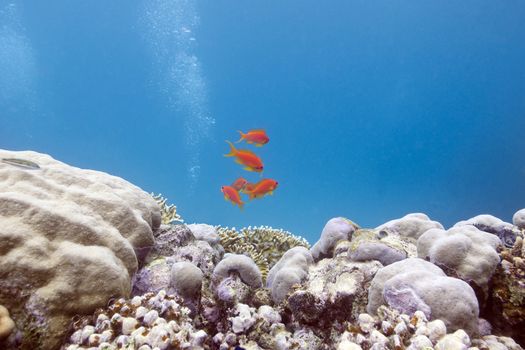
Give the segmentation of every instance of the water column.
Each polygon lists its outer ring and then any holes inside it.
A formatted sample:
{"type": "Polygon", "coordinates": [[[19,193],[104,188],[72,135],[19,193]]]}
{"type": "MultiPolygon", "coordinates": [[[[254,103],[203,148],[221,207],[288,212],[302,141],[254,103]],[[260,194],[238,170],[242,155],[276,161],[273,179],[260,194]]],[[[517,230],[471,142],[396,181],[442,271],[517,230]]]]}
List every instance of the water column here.
{"type": "Polygon", "coordinates": [[[146,26],[146,40],[150,48],[158,76],[158,85],[174,113],[180,117],[184,132],[186,151],[188,159],[186,169],[190,187],[190,193],[194,190],[200,176],[200,160],[201,146],[204,139],[210,137],[210,131],[215,122],[209,113],[206,81],[203,75],[201,64],[195,53],[196,38],[194,33],[199,24],[199,17],[197,11],[197,5],[195,0],[155,0],[145,2],[144,17],[144,22],[146,26]]]}

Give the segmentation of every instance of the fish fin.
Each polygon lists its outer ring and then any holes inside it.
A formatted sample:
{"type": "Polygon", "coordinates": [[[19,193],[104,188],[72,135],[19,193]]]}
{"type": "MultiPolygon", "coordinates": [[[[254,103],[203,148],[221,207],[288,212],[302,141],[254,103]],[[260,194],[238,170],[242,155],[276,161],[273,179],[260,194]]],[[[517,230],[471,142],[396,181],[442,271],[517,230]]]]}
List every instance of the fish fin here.
{"type": "Polygon", "coordinates": [[[242,202],[238,204],[239,207],[242,212],[244,209],[244,203],[242,202]]]}
{"type": "MultiPolygon", "coordinates": [[[[247,166],[243,168],[244,170],[249,171],[254,171],[254,169],[250,167],[247,166]]],[[[243,163],[238,162],[241,164],[243,163]]]]}
{"type": "Polygon", "coordinates": [[[269,195],[273,195],[273,191],[269,191],[268,193],[269,195]]]}
{"type": "Polygon", "coordinates": [[[264,145],[260,143],[256,143],[255,146],[257,147],[261,147],[264,145]]]}
{"type": "Polygon", "coordinates": [[[254,129],[250,130],[250,132],[264,132],[265,134],[265,129],[254,129]]]}
{"type": "Polygon", "coordinates": [[[234,161],[239,164],[243,164],[237,157],[234,161]]]}
{"type": "Polygon", "coordinates": [[[235,142],[238,143],[240,142],[244,139],[245,135],[241,130],[240,132],[240,130],[238,131],[240,134],[240,139],[237,141],[235,142]]]}
{"type": "Polygon", "coordinates": [[[228,201],[228,198],[225,194],[224,196],[224,200],[228,201]]]}
{"type": "Polygon", "coordinates": [[[228,157],[235,156],[235,155],[237,151],[233,144],[230,141],[226,140],[226,141],[230,146],[230,153],[226,154],[223,155],[226,157],[228,157]]]}
{"type": "Polygon", "coordinates": [[[246,194],[250,192],[255,188],[255,184],[249,183],[247,183],[244,188],[242,192],[246,194]]]}

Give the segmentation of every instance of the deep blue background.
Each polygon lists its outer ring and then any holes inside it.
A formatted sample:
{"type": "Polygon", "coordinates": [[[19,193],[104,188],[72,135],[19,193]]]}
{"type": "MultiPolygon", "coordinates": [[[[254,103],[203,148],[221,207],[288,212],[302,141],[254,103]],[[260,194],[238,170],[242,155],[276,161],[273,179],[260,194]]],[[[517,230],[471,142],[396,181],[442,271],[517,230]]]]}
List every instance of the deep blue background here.
{"type": "Polygon", "coordinates": [[[150,192],[163,192],[188,222],[204,222],[238,227],[263,224],[283,228],[314,242],[327,219],[343,215],[364,226],[375,226],[410,212],[423,212],[447,226],[480,213],[491,213],[509,222],[515,210],[525,207],[525,3],[519,0],[502,2],[485,0],[443,1],[196,1],[192,0],[120,1],[0,1],[0,148],[39,151],[76,166],[104,171],[124,178],[150,192]],[[258,151],[266,164],[265,176],[277,179],[281,185],[273,196],[246,205],[244,212],[224,201],[218,188],[242,175],[255,182],[259,176],[244,171],[230,159],[221,156],[229,150],[224,140],[237,140],[237,130],[265,127],[272,141],[258,151]],[[188,131],[198,135],[202,114],[215,120],[209,132],[188,145],[188,131]],[[177,60],[181,51],[196,59],[199,69],[193,72],[177,60]],[[188,178],[190,157],[198,156],[199,178],[188,178]],[[171,33],[189,24],[192,33],[182,38],[171,33]],[[179,93],[184,84],[190,93],[179,93]],[[199,25],[187,16],[199,17],[199,25]],[[180,76],[187,79],[181,86],[180,76]]]}

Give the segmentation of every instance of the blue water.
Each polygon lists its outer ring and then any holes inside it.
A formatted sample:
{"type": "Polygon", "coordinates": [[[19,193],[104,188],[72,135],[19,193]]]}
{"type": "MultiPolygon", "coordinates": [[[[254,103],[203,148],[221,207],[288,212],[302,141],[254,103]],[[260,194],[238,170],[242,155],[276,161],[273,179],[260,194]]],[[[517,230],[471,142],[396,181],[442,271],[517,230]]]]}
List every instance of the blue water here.
{"type": "Polygon", "coordinates": [[[525,2],[517,0],[409,1],[207,1],[185,0],[121,1],[0,1],[0,149],[41,151],[72,165],[104,171],[124,178],[149,192],[162,193],[175,204],[186,222],[202,222],[231,226],[266,225],[282,228],[315,241],[326,220],[343,215],[370,228],[410,212],[423,212],[447,226],[480,213],[489,213],[509,222],[514,212],[525,205],[525,2]],[[273,196],[249,203],[243,211],[224,201],[219,188],[242,175],[252,182],[260,178],[221,155],[229,151],[225,140],[238,140],[237,130],[266,128],[271,142],[257,150],[265,164],[264,176],[277,179],[280,185],[273,196]]]}

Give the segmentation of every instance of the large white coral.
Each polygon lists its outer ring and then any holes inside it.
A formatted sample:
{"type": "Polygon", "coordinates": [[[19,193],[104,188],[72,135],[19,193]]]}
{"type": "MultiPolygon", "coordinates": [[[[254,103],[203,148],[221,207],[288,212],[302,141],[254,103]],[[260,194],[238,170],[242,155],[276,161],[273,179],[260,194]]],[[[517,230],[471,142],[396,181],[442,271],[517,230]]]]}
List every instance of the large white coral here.
{"type": "MultiPolygon", "coordinates": [[[[40,166],[29,168],[10,163],[0,162],[0,302],[9,308],[26,314],[28,320],[34,320],[46,335],[41,340],[43,348],[54,348],[62,336],[71,315],[86,313],[106,304],[109,298],[116,295],[127,295],[131,290],[131,277],[137,270],[138,262],[153,244],[152,230],[160,225],[160,211],[154,200],[146,193],[123,179],[100,172],[76,168],[57,161],[47,155],[29,151],[15,152],[0,150],[0,158],[19,159],[32,162],[40,166]]],[[[31,326],[22,323],[22,331],[31,326]]]]}

